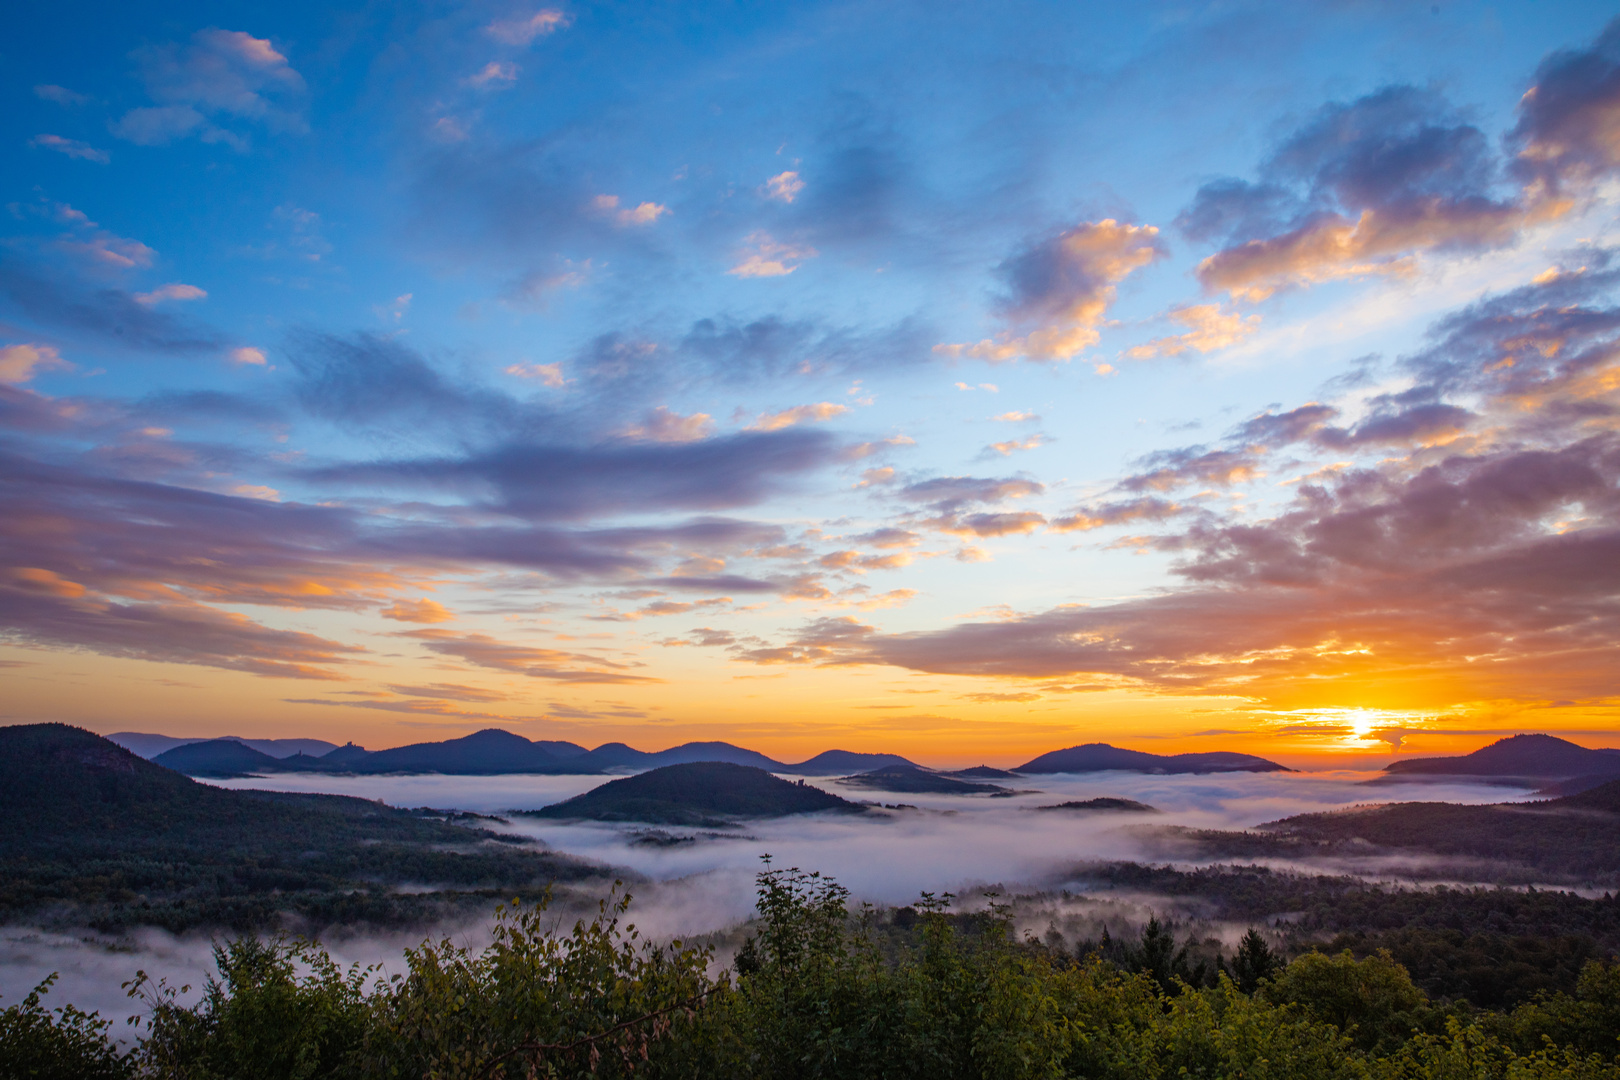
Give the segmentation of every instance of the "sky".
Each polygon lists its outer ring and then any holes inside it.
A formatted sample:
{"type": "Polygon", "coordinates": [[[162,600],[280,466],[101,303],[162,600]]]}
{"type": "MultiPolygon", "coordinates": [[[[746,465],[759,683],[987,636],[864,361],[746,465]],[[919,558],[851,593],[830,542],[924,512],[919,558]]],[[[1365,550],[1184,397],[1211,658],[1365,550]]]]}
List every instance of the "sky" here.
{"type": "Polygon", "coordinates": [[[659,747],[720,738],[793,760],[832,747],[900,753],[931,764],[1015,764],[1052,748],[1099,740],[1158,752],[1240,750],[1321,768],[1378,767],[1396,755],[1463,752],[1515,731],[1550,731],[1592,746],[1620,743],[1620,232],[1620,24],[1595,3],[530,4],[14,4],[0,54],[0,719],[185,735],[310,736],[380,748],[502,727],[530,737],[659,747]]]}

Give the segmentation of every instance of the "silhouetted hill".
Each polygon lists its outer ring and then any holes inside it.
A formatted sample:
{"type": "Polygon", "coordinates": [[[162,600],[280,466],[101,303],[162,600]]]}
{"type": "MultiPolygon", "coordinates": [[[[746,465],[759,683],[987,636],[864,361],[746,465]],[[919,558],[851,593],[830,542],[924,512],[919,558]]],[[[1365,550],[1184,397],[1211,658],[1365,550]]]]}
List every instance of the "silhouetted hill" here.
{"type": "Polygon", "coordinates": [[[1544,734],[1524,734],[1502,739],[1465,756],[1411,759],[1392,763],[1385,771],[1391,775],[1446,775],[1512,777],[1539,777],[1620,776],[1620,750],[1585,748],[1567,740],[1544,734]]]}
{"type": "Polygon", "coordinates": [[[943,775],[964,779],[1008,779],[1017,778],[1018,774],[1012,771],[995,768],[983,765],[948,772],[943,775]]]}
{"type": "Polygon", "coordinates": [[[701,762],[720,762],[778,771],[783,768],[783,764],[761,753],[722,742],[692,742],[658,752],[641,752],[622,743],[605,744],[575,759],[575,763],[590,766],[589,772],[613,768],[651,769],[668,765],[701,762]]]}
{"type": "Polygon", "coordinates": [[[1045,811],[1103,812],[1137,812],[1160,813],[1155,807],[1134,800],[1111,797],[1099,797],[1088,800],[1067,802],[1037,807],[1035,809],[1045,811]]]}
{"type": "Polygon", "coordinates": [[[214,778],[227,778],[286,771],[298,767],[263,753],[235,740],[222,739],[184,744],[164,752],[152,759],[154,764],[191,776],[214,778]]]}
{"type": "Polygon", "coordinates": [[[578,755],[561,757],[526,738],[500,729],[485,729],[458,739],[409,745],[370,753],[362,758],[353,758],[343,763],[344,770],[361,773],[440,773],[452,775],[483,775],[537,773],[571,773],[600,771],[590,767],[581,768],[578,755]]]}
{"type": "Polygon", "coordinates": [[[966,795],[999,793],[1007,790],[995,785],[962,781],[927,771],[915,765],[895,765],[839,779],[839,783],[877,790],[913,794],[930,793],[966,795]]]}
{"type": "Polygon", "coordinates": [[[1442,877],[1467,871],[1491,880],[1530,880],[1606,884],[1620,881],[1620,779],[1576,795],[1544,801],[1469,806],[1438,802],[1407,802],[1301,815],[1262,825],[1248,833],[1187,833],[1201,849],[1225,856],[1290,858],[1419,854],[1453,860],[1437,868],[1442,877]]]}
{"type": "Polygon", "coordinates": [[[351,742],[329,752],[320,758],[323,768],[330,768],[338,766],[345,766],[351,762],[362,761],[371,753],[351,742]]]}
{"type": "MultiPolygon", "coordinates": [[[[253,739],[234,736],[220,736],[243,744],[274,758],[282,759],[298,754],[319,757],[333,750],[335,745],[324,740],[305,738],[266,739],[253,739]]],[[[213,738],[180,738],[158,734],[131,732],[120,732],[105,736],[108,740],[150,761],[167,750],[186,745],[214,741],[213,738]]]]}
{"type": "Polygon", "coordinates": [[[432,898],[414,900],[393,896],[386,882],[435,882],[504,890],[592,873],[576,860],[524,850],[506,837],[356,798],[227,790],[201,784],[86,731],[58,723],[0,727],[0,917],[65,905],[91,924],[105,928],[147,923],[181,929],[195,925],[259,926],[288,908],[316,921],[393,921],[443,902],[432,898]]]}
{"type": "Polygon", "coordinates": [[[773,771],[808,776],[831,776],[866,771],[893,765],[913,765],[910,761],[898,755],[878,753],[865,753],[834,749],[822,752],[803,762],[776,767],[773,771]]]}
{"type": "Polygon", "coordinates": [[[1018,773],[1041,773],[1119,771],[1162,774],[1290,771],[1283,766],[1252,755],[1229,752],[1192,753],[1166,756],[1114,747],[1107,744],[1093,743],[1044,754],[1017,768],[1018,773]]]}
{"type": "Polygon", "coordinates": [[[863,808],[813,786],[784,780],[763,769],[723,762],[693,762],[666,766],[609,782],[576,797],[529,813],[541,817],[702,826],[717,825],[727,818],[774,817],[825,811],[861,812],[863,808]]]}

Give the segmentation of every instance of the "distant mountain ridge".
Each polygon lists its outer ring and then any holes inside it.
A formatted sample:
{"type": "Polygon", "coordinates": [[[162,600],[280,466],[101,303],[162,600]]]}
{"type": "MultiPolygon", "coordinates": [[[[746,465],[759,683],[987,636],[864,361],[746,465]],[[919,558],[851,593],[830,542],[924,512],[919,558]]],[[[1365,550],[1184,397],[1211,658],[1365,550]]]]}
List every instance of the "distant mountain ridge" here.
{"type": "Polygon", "coordinates": [[[1013,770],[1020,773],[1071,773],[1115,771],[1161,774],[1292,771],[1283,766],[1253,755],[1231,752],[1186,753],[1175,755],[1159,755],[1116,747],[1102,743],[1091,743],[1044,754],[1013,770]]]}
{"type": "MultiPolygon", "coordinates": [[[[655,752],[642,751],[617,741],[589,749],[572,742],[533,740],[492,727],[459,738],[372,751],[350,744],[316,755],[305,752],[282,754],[263,749],[272,742],[289,743],[294,740],[245,740],[234,737],[179,743],[151,757],[154,761],[192,776],[223,778],[278,772],[318,772],[351,774],[430,773],[453,775],[554,774],[595,775],[617,770],[647,770],[673,764],[721,762],[797,776],[850,776],[898,767],[934,773],[899,755],[830,749],[799,763],[782,762],[754,750],[719,741],[693,742],[655,752]]],[[[1289,771],[1283,766],[1250,754],[1219,752],[1160,755],[1095,743],[1046,753],[1010,772],[981,766],[960,772],[964,778],[984,779],[1027,773],[1126,771],[1156,774],[1289,771]]],[[[143,735],[149,741],[168,737],[143,735]]]]}
{"type": "MultiPolygon", "coordinates": [[[[173,745],[153,755],[150,760],[188,775],[215,779],[281,772],[307,772],[352,774],[431,773],[450,775],[550,774],[594,775],[621,769],[646,770],[674,764],[721,762],[795,775],[832,775],[912,763],[898,755],[829,750],[801,763],[780,762],[761,753],[724,742],[693,742],[656,752],[645,752],[615,741],[590,750],[571,742],[532,740],[493,727],[460,738],[371,751],[348,743],[321,754],[295,753],[283,756],[261,750],[259,744],[273,741],[231,738],[191,741],[173,740],[173,745]]],[[[147,748],[168,737],[143,735],[147,748]]]]}
{"type": "Polygon", "coordinates": [[[160,754],[181,746],[227,739],[241,743],[269,756],[279,759],[301,754],[318,757],[329,753],[337,747],[326,740],[309,738],[251,739],[234,736],[225,736],[202,738],[182,738],[158,734],[133,732],[118,732],[104,737],[110,741],[148,760],[152,760],[160,754]]]}
{"type": "Polygon", "coordinates": [[[1418,758],[1395,762],[1385,769],[1387,774],[1401,776],[1426,775],[1559,778],[1612,776],[1620,778],[1620,749],[1597,749],[1583,747],[1564,739],[1544,734],[1521,734],[1499,740],[1470,754],[1452,757],[1418,758]]]}

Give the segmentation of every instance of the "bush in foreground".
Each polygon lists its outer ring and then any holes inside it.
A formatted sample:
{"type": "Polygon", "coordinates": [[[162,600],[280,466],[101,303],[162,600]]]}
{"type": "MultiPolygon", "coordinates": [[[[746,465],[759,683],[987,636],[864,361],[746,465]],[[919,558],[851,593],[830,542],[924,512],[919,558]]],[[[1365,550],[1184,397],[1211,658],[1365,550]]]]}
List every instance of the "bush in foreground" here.
{"type": "Polygon", "coordinates": [[[476,953],[440,940],[406,952],[404,974],[384,979],[374,969],[339,969],[315,943],[241,939],[215,951],[218,971],[195,1006],[181,1006],[173,989],[141,978],[130,988],[148,1007],[139,1042],[124,1054],[109,1040],[107,1022],[67,1008],[48,1013],[39,1001],[48,984],[0,1014],[0,1078],[133,1077],[310,1080],[353,1078],[681,1077],[750,1080],[978,1080],[1237,1078],[1264,1080],[1582,1080],[1620,1076],[1620,965],[1588,964],[1576,995],[1547,995],[1507,1013],[1435,1005],[1388,955],[1309,954],[1281,967],[1256,934],[1240,951],[1236,981],[1220,970],[1195,987],[1166,967],[1162,928],[1113,962],[1095,954],[1078,961],[1014,937],[1008,911],[995,905],[970,921],[947,913],[948,902],[924,895],[908,944],[880,949],[873,911],[849,912],[847,890],[820,875],[768,868],[759,877],[759,919],[732,969],[718,969],[708,949],[646,942],[624,920],[630,898],[615,894],[592,919],[560,934],[542,904],[501,909],[492,945],[476,953]]]}

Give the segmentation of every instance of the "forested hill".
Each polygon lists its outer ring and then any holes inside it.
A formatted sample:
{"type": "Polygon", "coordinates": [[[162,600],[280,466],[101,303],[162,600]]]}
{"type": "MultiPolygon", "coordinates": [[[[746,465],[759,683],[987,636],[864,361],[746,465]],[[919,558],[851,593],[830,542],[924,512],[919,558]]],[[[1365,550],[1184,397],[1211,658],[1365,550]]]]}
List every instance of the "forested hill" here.
{"type": "Polygon", "coordinates": [[[811,785],[783,780],[762,769],[720,762],[674,764],[612,781],[566,801],[533,812],[535,816],[685,825],[719,825],[732,818],[774,817],[826,811],[858,813],[864,808],[811,785]]]}
{"type": "Polygon", "coordinates": [[[529,849],[495,833],[357,798],[227,790],[211,787],[149,762],[90,732],[60,724],[0,727],[0,918],[58,909],[61,918],[106,928],[145,923],[180,929],[196,925],[260,926],[274,921],[282,911],[296,911],[310,920],[401,922],[427,917],[457,892],[502,891],[589,876],[598,871],[580,861],[529,849]],[[395,896],[388,883],[433,882],[453,887],[436,898],[395,896]]]}
{"type": "Polygon", "coordinates": [[[1567,740],[1544,734],[1522,734],[1499,740],[1470,754],[1452,757],[1410,759],[1393,763],[1385,771],[1393,776],[1444,775],[1535,777],[1620,776],[1620,750],[1583,747],[1567,740]]]}
{"type": "Polygon", "coordinates": [[[339,828],[347,840],[391,840],[427,843],[463,843],[484,838],[482,834],[365,800],[338,796],[277,796],[217,789],[145,760],[92,733],[59,723],[0,728],[0,856],[52,852],[67,844],[84,851],[110,849],[124,852],[178,847],[271,849],[288,844],[304,851],[318,839],[339,828]]]}
{"type": "Polygon", "coordinates": [[[1230,752],[1189,753],[1174,755],[1159,755],[1116,747],[1101,742],[1049,752],[1017,767],[1016,772],[1030,774],[1120,771],[1159,774],[1290,771],[1284,766],[1253,755],[1230,752]]]}
{"type": "Polygon", "coordinates": [[[1561,883],[1589,883],[1604,886],[1620,882],[1620,779],[1576,795],[1544,801],[1470,806],[1435,802],[1407,802],[1301,815],[1266,824],[1249,833],[1193,833],[1203,850],[1220,856],[1251,857],[1353,856],[1395,852],[1478,861],[1473,872],[1507,880],[1527,872],[1535,879],[1561,883]]]}

